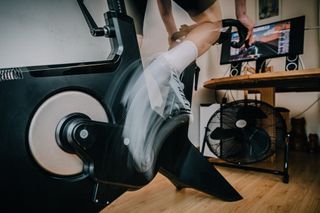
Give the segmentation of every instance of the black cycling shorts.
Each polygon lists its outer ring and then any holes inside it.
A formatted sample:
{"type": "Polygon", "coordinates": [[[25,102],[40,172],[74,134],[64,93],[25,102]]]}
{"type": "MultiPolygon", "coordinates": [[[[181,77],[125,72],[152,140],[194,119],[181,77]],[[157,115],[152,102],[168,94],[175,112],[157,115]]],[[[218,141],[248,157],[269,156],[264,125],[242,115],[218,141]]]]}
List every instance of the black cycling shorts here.
{"type": "MultiPolygon", "coordinates": [[[[127,9],[128,15],[132,17],[134,20],[136,32],[138,34],[143,34],[143,25],[144,19],[147,3],[148,0],[125,0],[125,4],[127,9]]],[[[198,15],[204,11],[212,5],[217,0],[172,0],[175,2],[182,8],[192,17],[198,15]]]]}
{"type": "Polygon", "coordinates": [[[182,8],[192,17],[196,16],[200,14],[210,7],[216,0],[174,0],[174,2],[175,2],[182,8]]]}

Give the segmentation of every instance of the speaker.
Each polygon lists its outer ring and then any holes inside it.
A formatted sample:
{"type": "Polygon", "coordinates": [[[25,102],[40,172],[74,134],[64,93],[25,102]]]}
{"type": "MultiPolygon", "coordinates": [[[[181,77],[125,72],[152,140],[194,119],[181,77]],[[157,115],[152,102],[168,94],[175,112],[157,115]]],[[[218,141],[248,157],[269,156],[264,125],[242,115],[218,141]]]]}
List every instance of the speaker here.
{"type": "Polygon", "coordinates": [[[298,70],[299,66],[299,55],[290,55],[286,57],[286,63],[285,70],[287,71],[294,70],[298,70]]]}
{"type": "Polygon", "coordinates": [[[236,62],[235,63],[231,63],[231,66],[229,75],[232,76],[237,76],[241,74],[242,63],[236,62]]]}

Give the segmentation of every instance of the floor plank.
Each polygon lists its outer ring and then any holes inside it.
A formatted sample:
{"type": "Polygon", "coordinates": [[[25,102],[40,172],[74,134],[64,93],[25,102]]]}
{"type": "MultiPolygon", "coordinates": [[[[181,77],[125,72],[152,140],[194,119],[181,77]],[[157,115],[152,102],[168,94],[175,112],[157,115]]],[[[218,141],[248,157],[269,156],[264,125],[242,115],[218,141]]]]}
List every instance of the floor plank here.
{"type": "Polygon", "coordinates": [[[101,211],[102,213],[149,212],[195,212],[199,213],[214,212],[241,212],[252,212],[256,213],[271,212],[287,212],[320,213],[320,153],[313,153],[291,152],[289,168],[290,180],[289,184],[283,184],[281,176],[251,171],[246,171],[232,168],[216,167],[224,176],[239,192],[245,199],[235,202],[225,202],[201,192],[191,189],[185,189],[178,191],[175,188],[165,177],[160,174],[148,185],[137,191],[127,192],[110,205],[101,211]]]}

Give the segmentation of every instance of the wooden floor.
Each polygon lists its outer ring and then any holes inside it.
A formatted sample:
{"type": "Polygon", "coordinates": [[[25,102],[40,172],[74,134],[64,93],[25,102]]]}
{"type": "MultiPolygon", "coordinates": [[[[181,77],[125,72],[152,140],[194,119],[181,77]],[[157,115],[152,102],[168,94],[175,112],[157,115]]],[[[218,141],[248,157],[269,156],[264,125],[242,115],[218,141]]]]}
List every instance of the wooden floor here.
{"type": "Polygon", "coordinates": [[[256,213],[269,212],[300,212],[307,213],[309,212],[320,213],[320,153],[316,154],[296,152],[291,152],[289,168],[290,180],[289,184],[284,184],[281,179],[282,177],[271,174],[220,167],[217,168],[224,176],[236,189],[245,199],[235,202],[225,202],[218,199],[192,189],[184,189],[180,191],[176,191],[175,187],[164,177],[159,174],[156,177],[149,185],[137,191],[131,192],[127,192],[106,208],[102,212],[116,213],[135,212],[143,213],[144,212],[152,213],[157,212],[217,212],[221,213],[232,212],[252,212],[256,213]]]}

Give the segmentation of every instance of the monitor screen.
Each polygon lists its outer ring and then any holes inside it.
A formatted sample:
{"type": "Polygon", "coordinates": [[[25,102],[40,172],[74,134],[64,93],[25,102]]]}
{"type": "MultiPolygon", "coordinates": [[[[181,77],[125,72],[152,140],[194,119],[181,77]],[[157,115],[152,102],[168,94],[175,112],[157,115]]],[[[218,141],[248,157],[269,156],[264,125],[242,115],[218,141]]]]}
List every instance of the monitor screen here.
{"type": "MultiPolygon", "coordinates": [[[[264,25],[255,27],[253,30],[253,35],[254,43],[249,47],[245,47],[245,45],[240,48],[234,48],[230,46],[230,42],[222,44],[221,62],[219,63],[224,64],[262,59],[278,57],[289,55],[295,55],[303,53],[304,27],[304,21],[305,17],[301,16],[296,18],[285,20],[264,25]]],[[[233,32],[230,37],[230,41],[238,41],[239,37],[237,32],[233,32]]]]}

